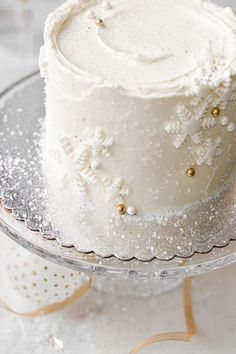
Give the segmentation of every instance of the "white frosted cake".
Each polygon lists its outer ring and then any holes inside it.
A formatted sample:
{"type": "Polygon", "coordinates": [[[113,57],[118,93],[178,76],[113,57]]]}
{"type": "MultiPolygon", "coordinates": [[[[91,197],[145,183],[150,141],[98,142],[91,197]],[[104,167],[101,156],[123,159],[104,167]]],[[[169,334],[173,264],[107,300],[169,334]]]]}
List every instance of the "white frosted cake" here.
{"type": "Polygon", "coordinates": [[[46,82],[46,136],[44,142],[44,159],[48,177],[48,186],[52,212],[51,218],[61,229],[76,238],[77,242],[95,232],[99,234],[109,233],[110,237],[116,238],[119,232],[123,238],[128,237],[125,230],[128,223],[128,233],[138,235],[137,226],[147,231],[155,229],[154,223],[162,216],[177,212],[219,193],[232,174],[236,159],[236,16],[230,8],[222,8],[207,0],[118,0],[102,1],[73,0],[67,2],[48,17],[45,29],[45,43],[41,51],[40,61],[41,73],[46,82]],[[89,220],[87,227],[81,227],[83,220],[89,220]]]}

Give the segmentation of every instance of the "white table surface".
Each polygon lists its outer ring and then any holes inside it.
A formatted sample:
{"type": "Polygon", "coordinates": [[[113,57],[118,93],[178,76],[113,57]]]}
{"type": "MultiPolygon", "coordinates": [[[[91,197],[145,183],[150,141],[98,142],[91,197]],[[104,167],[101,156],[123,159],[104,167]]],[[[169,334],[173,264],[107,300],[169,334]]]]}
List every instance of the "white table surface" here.
{"type": "MultiPolygon", "coordinates": [[[[180,287],[170,292],[160,296],[143,299],[127,298],[118,298],[100,293],[93,290],[79,302],[65,310],[45,317],[34,319],[24,319],[0,310],[0,354],[7,354],[111,354],[127,354],[139,341],[148,336],[165,331],[185,330],[182,309],[182,288],[180,287]],[[63,343],[63,348],[57,345],[57,339],[59,344],[63,343]]],[[[193,298],[194,312],[198,330],[197,334],[190,343],[162,343],[148,348],[141,353],[184,354],[236,354],[236,284],[235,280],[236,264],[225,269],[195,278],[193,289],[193,298]]],[[[31,55],[17,54],[14,48],[14,34],[0,34],[0,90],[27,74],[37,69],[37,50],[31,55]]],[[[40,41],[40,32],[45,14],[55,6],[61,0],[42,0],[37,18],[38,23],[37,48],[40,41]]],[[[0,257],[3,261],[5,255],[5,247],[9,242],[5,236],[0,233],[0,257]]],[[[0,276],[0,298],[2,288],[5,287],[5,270],[3,266],[0,276]]],[[[218,1],[222,4],[236,6],[236,0],[229,1],[218,1]]],[[[13,291],[9,287],[9,293],[13,291]]]]}
{"type": "MultiPolygon", "coordinates": [[[[0,354],[7,354],[107,354],[129,354],[132,348],[143,339],[155,334],[172,331],[185,331],[182,301],[182,285],[174,290],[158,296],[146,298],[139,298],[117,297],[92,290],[75,304],[56,313],[33,319],[29,319],[13,315],[0,308],[0,354]]],[[[190,343],[174,342],[159,343],[143,350],[142,354],[236,354],[236,284],[235,280],[236,264],[225,269],[195,278],[193,282],[193,307],[194,315],[197,326],[197,334],[190,343]]],[[[1,248],[0,253],[0,265],[1,269],[0,276],[0,297],[9,303],[15,310],[28,311],[33,305],[23,298],[12,288],[7,276],[7,269],[9,241],[6,236],[0,235],[1,248]]]]}

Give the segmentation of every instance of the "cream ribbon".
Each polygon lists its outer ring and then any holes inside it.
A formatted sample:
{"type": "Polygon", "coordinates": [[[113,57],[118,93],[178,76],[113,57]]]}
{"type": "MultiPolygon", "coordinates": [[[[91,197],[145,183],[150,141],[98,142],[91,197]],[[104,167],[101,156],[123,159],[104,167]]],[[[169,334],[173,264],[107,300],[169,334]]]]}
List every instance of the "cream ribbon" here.
{"type": "MultiPolygon", "coordinates": [[[[184,310],[187,332],[169,332],[156,335],[150,337],[144,340],[131,350],[130,354],[136,354],[140,353],[143,349],[153,344],[165,341],[182,341],[187,342],[191,340],[196,333],[196,327],[195,322],[193,316],[192,307],[191,284],[191,278],[187,278],[184,282],[184,310]]],[[[16,311],[7,304],[2,300],[0,298],[0,307],[14,314],[24,317],[33,318],[55,312],[61,309],[74,303],[82,297],[91,289],[92,285],[92,277],[84,285],[77,290],[75,292],[72,296],[61,302],[53,304],[37,310],[29,312],[20,312],[16,311]]]]}
{"type": "Polygon", "coordinates": [[[187,332],[174,332],[164,333],[152,336],[144,340],[140,343],[133,349],[131,350],[130,354],[136,354],[141,352],[145,348],[153,344],[165,341],[182,341],[187,342],[191,340],[196,333],[196,327],[195,322],[193,316],[192,306],[191,283],[191,278],[186,278],[184,282],[184,309],[185,321],[187,329],[187,332]]]}

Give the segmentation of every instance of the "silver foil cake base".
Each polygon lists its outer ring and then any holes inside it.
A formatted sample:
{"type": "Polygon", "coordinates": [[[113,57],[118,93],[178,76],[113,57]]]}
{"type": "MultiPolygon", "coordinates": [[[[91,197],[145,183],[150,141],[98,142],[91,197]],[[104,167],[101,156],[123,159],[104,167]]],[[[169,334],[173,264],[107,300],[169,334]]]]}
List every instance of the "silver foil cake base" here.
{"type": "MultiPolygon", "coordinates": [[[[1,94],[0,112],[0,196],[4,207],[11,210],[16,220],[23,221],[30,230],[37,231],[45,238],[51,240],[57,240],[62,246],[69,247],[73,246],[79,251],[85,253],[93,252],[102,257],[115,256],[120,259],[125,260],[136,258],[142,261],[149,261],[155,258],[162,260],[169,260],[176,256],[186,258],[192,256],[195,252],[204,253],[209,252],[214,246],[221,247],[228,245],[231,240],[236,240],[236,188],[235,177],[220,194],[209,200],[179,211],[174,214],[161,216],[157,219],[136,217],[131,219],[119,218],[119,222],[113,221],[104,225],[104,219],[94,210],[85,211],[81,212],[80,227],[75,233],[70,231],[62,233],[56,225],[52,226],[48,211],[48,194],[42,170],[41,139],[45,114],[44,107],[44,90],[42,81],[36,73],[19,82],[1,94]]],[[[70,211],[63,211],[63,200],[58,209],[58,218],[63,219],[69,213],[73,214],[73,203],[70,211]]]]}

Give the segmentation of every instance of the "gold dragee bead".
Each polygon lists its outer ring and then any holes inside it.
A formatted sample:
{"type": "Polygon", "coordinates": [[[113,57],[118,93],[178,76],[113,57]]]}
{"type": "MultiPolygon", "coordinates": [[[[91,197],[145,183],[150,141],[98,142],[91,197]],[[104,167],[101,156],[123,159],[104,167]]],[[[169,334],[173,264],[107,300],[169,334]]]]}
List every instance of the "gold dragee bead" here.
{"type": "Polygon", "coordinates": [[[211,110],[213,111],[211,112],[213,117],[218,117],[220,114],[220,108],[219,107],[215,107],[211,110]]]}
{"type": "Polygon", "coordinates": [[[103,27],[104,25],[104,20],[100,18],[96,18],[95,20],[95,24],[100,27],[103,27]]]}
{"type": "Polygon", "coordinates": [[[192,168],[187,169],[186,174],[188,177],[194,177],[196,173],[195,169],[191,167],[192,168]]]}
{"type": "Polygon", "coordinates": [[[125,214],[127,209],[125,205],[121,204],[120,204],[116,206],[117,211],[120,215],[124,215],[125,214]]]}

